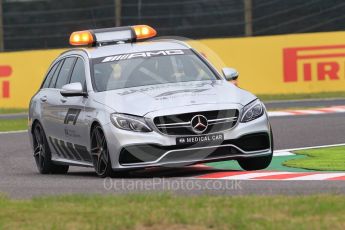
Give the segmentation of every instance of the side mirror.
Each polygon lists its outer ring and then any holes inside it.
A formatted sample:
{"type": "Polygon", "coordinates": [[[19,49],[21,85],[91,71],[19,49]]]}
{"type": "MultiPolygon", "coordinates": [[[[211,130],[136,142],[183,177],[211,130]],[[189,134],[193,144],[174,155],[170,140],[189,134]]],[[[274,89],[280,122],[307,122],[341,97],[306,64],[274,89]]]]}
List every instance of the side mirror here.
{"type": "Polygon", "coordinates": [[[83,86],[78,82],[74,83],[67,84],[63,86],[61,91],[60,92],[62,96],[66,97],[83,96],[87,96],[87,93],[83,91],[83,86]]]}
{"type": "Polygon", "coordinates": [[[225,67],[227,68],[222,68],[222,71],[224,76],[226,80],[230,81],[237,80],[237,79],[239,76],[239,74],[237,70],[233,68],[229,68],[225,67]]]}

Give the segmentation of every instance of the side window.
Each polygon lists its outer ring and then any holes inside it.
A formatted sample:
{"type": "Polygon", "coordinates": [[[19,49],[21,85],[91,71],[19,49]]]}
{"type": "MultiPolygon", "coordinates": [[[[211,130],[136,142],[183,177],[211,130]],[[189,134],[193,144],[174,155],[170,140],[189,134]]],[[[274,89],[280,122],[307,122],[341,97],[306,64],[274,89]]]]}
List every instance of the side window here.
{"type": "Polygon", "coordinates": [[[43,86],[42,84],[42,88],[48,88],[52,78],[56,70],[59,65],[59,62],[55,64],[50,70],[44,81],[43,86]]]}
{"type": "Polygon", "coordinates": [[[55,86],[56,81],[57,77],[58,76],[61,69],[61,67],[64,62],[64,60],[61,60],[57,65],[56,71],[55,71],[51,80],[49,84],[49,88],[54,88],[55,86]]]}
{"type": "Polygon", "coordinates": [[[75,59],[77,58],[72,57],[70,58],[66,58],[62,66],[56,82],[55,88],[61,89],[63,85],[67,84],[68,79],[72,68],[75,62],[75,59]]]}
{"type": "Polygon", "coordinates": [[[85,73],[85,66],[83,60],[80,58],[78,58],[73,70],[71,78],[70,83],[80,82],[82,85],[84,89],[85,87],[86,78],[85,73]]]}

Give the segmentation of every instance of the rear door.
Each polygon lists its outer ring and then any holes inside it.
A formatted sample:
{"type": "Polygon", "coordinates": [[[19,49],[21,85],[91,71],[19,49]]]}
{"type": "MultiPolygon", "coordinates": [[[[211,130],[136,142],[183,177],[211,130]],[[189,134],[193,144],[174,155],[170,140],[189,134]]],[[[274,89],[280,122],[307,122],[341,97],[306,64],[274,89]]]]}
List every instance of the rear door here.
{"type": "Polygon", "coordinates": [[[60,71],[61,67],[63,64],[64,60],[60,60],[52,67],[47,76],[43,84],[42,83],[42,87],[38,96],[41,104],[41,122],[45,131],[47,138],[50,136],[55,135],[53,126],[56,119],[54,116],[52,108],[53,108],[54,104],[56,104],[56,100],[55,96],[56,94],[55,83],[60,71]]]}
{"type": "Polygon", "coordinates": [[[77,159],[66,149],[64,139],[64,118],[66,115],[67,111],[65,111],[63,98],[60,92],[63,85],[67,84],[69,80],[72,71],[77,57],[67,57],[61,60],[60,67],[54,76],[53,76],[49,86],[49,92],[47,96],[46,106],[44,110],[44,120],[47,138],[51,145],[52,157],[55,158],[64,158],[72,160],[77,159]]]}

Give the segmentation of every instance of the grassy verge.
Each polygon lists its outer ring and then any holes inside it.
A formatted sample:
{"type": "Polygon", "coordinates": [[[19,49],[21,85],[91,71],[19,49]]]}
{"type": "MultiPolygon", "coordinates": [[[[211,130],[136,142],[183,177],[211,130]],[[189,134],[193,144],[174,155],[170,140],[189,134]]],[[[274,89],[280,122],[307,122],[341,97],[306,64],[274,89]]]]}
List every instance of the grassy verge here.
{"type": "Polygon", "coordinates": [[[284,162],[283,165],[290,167],[308,169],[314,170],[335,171],[345,171],[345,145],[340,147],[324,148],[308,150],[303,150],[295,152],[296,154],[301,155],[305,155],[305,158],[301,158],[289,160],[284,162]]]}
{"type": "Polygon", "coordinates": [[[8,114],[23,113],[27,113],[27,109],[19,108],[0,108],[0,114],[8,114]]]}
{"type": "Polygon", "coordinates": [[[270,95],[258,95],[259,98],[264,101],[269,101],[290,100],[309,99],[324,99],[341,98],[345,98],[345,92],[342,91],[338,92],[324,92],[320,93],[302,94],[290,94],[270,95]]]}
{"type": "Polygon", "coordinates": [[[0,229],[127,229],[191,229],[278,229],[345,229],[345,201],[344,196],[335,196],[329,195],[300,197],[296,196],[244,196],[240,197],[218,196],[190,196],[186,197],[163,194],[153,195],[92,196],[76,196],[41,198],[30,200],[11,200],[4,198],[0,198],[0,229]]]}
{"type": "Polygon", "coordinates": [[[28,120],[26,118],[24,119],[0,119],[0,130],[1,132],[6,131],[12,131],[23,130],[27,129],[28,120]]]}

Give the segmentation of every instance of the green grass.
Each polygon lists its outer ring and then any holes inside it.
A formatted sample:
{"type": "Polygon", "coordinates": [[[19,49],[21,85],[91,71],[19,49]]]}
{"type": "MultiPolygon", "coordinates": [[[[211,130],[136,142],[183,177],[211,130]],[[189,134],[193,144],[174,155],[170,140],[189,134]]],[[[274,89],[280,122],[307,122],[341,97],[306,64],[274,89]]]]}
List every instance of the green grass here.
{"type": "Polygon", "coordinates": [[[282,165],[295,168],[312,169],[311,170],[334,171],[345,171],[345,146],[339,146],[341,147],[323,148],[318,149],[306,150],[296,151],[295,153],[299,155],[303,155],[307,156],[303,158],[294,159],[286,161],[282,165]]]}
{"type": "Polygon", "coordinates": [[[259,98],[264,101],[271,101],[290,100],[309,99],[325,99],[340,98],[344,98],[345,100],[345,91],[342,91],[338,92],[324,92],[320,93],[300,94],[289,94],[269,95],[257,95],[258,97],[259,98]]]}
{"type": "Polygon", "coordinates": [[[10,114],[23,113],[27,113],[28,110],[27,109],[19,108],[0,108],[0,114],[10,114]]]}
{"type": "Polygon", "coordinates": [[[0,119],[0,131],[13,131],[22,130],[26,130],[28,125],[28,121],[25,117],[25,119],[0,119]]]}
{"type": "Polygon", "coordinates": [[[345,229],[345,197],[337,195],[301,196],[176,196],[166,194],[136,195],[129,195],[109,196],[79,195],[60,197],[39,198],[31,200],[12,200],[0,197],[0,229],[113,229],[121,230],[126,229],[167,229],[194,229],[306,229],[345,229]]]}

